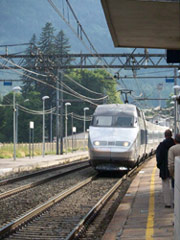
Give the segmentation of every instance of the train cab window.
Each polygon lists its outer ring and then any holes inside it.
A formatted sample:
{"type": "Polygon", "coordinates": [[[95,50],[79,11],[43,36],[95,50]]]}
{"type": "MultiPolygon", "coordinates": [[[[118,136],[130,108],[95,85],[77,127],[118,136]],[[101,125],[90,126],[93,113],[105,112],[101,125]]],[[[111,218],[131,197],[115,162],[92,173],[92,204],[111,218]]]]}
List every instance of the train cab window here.
{"type": "Polygon", "coordinates": [[[112,126],[112,116],[95,116],[93,120],[93,126],[112,126]]]}
{"type": "Polygon", "coordinates": [[[115,119],[115,123],[114,126],[117,127],[126,127],[124,128],[129,127],[134,127],[134,118],[130,116],[118,116],[116,120],[115,119]]]}

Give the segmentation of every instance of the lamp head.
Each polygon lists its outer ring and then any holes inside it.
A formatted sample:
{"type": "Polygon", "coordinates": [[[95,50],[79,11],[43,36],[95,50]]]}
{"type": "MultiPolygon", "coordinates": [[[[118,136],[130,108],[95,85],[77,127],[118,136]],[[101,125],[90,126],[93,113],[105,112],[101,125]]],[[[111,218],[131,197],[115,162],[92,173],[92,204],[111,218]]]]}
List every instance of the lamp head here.
{"type": "Polygon", "coordinates": [[[16,91],[21,91],[22,90],[20,86],[15,86],[15,88],[14,86],[12,90],[15,92],[16,91]]]}
{"type": "Polygon", "coordinates": [[[172,96],[170,97],[175,100],[177,96],[176,95],[174,95],[172,96]]]}
{"type": "Polygon", "coordinates": [[[177,89],[180,90],[180,86],[179,85],[175,85],[174,84],[173,89],[177,89]]]}
{"type": "Polygon", "coordinates": [[[66,102],[65,105],[66,106],[70,106],[72,104],[70,102],[66,102]]]}
{"type": "Polygon", "coordinates": [[[43,96],[42,99],[43,100],[49,99],[49,96],[43,96]]]}

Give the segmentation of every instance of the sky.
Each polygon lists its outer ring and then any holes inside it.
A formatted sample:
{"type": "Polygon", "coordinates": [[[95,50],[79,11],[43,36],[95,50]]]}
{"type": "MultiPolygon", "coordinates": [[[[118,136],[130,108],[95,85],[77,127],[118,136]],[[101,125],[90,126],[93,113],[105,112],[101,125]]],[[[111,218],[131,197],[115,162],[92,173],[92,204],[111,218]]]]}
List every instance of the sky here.
{"type": "MultiPolygon", "coordinates": [[[[0,45],[5,44],[9,44],[29,42],[33,34],[36,33],[38,37],[46,22],[52,22],[57,32],[62,29],[70,40],[70,43],[72,47],[72,52],[78,52],[89,53],[88,50],[76,36],[68,24],[66,24],[53,8],[47,0],[1,0],[0,17],[0,28],[0,45]]],[[[70,3],[76,15],[92,44],[99,53],[129,53],[134,49],[128,48],[115,48],[112,41],[104,15],[100,0],[69,0],[70,3]]],[[[73,19],[70,12],[67,7],[64,0],[53,0],[53,2],[58,9],[63,13],[66,20],[68,20],[73,28],[77,33],[77,23],[73,19]]],[[[138,70],[136,74],[164,75],[173,74],[173,70],[166,71],[167,69],[162,70],[158,69],[138,70]]],[[[136,95],[140,95],[141,91],[140,87],[144,83],[138,79],[126,81],[129,86],[135,85],[134,90],[136,95]]],[[[13,73],[13,72],[1,70],[0,73],[0,79],[7,78],[5,79],[18,78],[17,74],[13,73]]],[[[4,95],[9,91],[11,87],[4,87],[2,82],[0,82],[0,93],[4,95]]],[[[153,86],[152,91],[153,92],[158,84],[163,81],[160,79],[155,81],[147,80],[147,85],[151,81],[153,86]]],[[[25,47],[17,48],[8,48],[9,53],[16,51],[24,51],[25,47]]],[[[121,75],[132,75],[132,71],[122,69],[120,72],[121,75]]],[[[135,53],[144,52],[144,49],[137,49],[135,53]]],[[[0,53],[4,53],[6,48],[0,48],[0,53]]],[[[152,52],[162,52],[162,50],[149,50],[152,52]]],[[[173,88],[169,85],[165,87],[167,93],[167,87],[173,88]]],[[[117,72],[117,69],[113,70],[117,72]]]]}

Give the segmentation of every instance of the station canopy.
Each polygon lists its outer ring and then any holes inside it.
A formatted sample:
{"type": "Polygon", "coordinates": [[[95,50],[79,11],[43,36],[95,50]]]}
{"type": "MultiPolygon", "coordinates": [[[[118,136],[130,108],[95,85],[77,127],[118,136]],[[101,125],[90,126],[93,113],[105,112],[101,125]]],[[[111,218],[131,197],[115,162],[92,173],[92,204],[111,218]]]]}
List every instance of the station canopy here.
{"type": "Polygon", "coordinates": [[[105,15],[108,25],[115,47],[130,47],[151,48],[174,49],[180,49],[180,4],[179,0],[124,0],[101,0],[105,15]]]}

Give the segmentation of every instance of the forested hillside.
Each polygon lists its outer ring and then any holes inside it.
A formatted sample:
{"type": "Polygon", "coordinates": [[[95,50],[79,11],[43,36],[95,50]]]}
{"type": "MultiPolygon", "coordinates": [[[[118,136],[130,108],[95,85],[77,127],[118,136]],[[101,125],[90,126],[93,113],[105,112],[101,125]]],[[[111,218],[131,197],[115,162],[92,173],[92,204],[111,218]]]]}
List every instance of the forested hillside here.
{"type": "MultiPolygon", "coordinates": [[[[29,42],[35,33],[38,39],[41,32],[46,23],[50,21],[55,29],[56,34],[62,30],[68,39],[71,46],[71,52],[76,53],[82,52],[84,53],[88,52],[79,40],[67,25],[63,21],[54,10],[47,0],[1,0],[0,15],[0,45],[5,44],[20,43],[29,42]]],[[[120,53],[129,52],[132,50],[125,48],[114,48],[113,44],[106,22],[100,0],[71,0],[70,2],[79,20],[91,41],[99,53],[113,53],[115,52],[120,53]]],[[[167,97],[172,91],[172,85],[165,84],[165,79],[151,79],[147,80],[135,79],[131,80],[123,79],[126,86],[134,90],[137,96],[141,93],[141,88],[145,92],[146,96],[153,97],[159,97],[159,94],[156,90],[158,84],[163,82],[164,86],[160,96],[167,97]]],[[[136,74],[148,75],[148,73],[156,72],[155,73],[150,75],[165,75],[172,74],[164,70],[156,71],[152,69],[150,70],[146,69],[144,70],[138,70],[136,74]]],[[[68,18],[67,14],[69,14],[65,8],[65,0],[54,0],[53,1],[60,10],[64,13],[66,18],[68,18]]],[[[128,70],[121,70],[121,75],[132,75],[132,71],[128,70]]],[[[1,87],[2,83],[0,82],[1,94],[10,88],[1,87]]],[[[153,101],[150,105],[155,106],[159,105],[158,101],[153,101]]],[[[4,76],[4,72],[1,70],[1,77],[9,78],[9,76],[4,76]]],[[[119,87],[123,86],[121,81],[119,87]]],[[[117,69],[113,70],[117,72],[117,69]]],[[[76,29],[75,24],[74,27],[76,29]]],[[[1,47],[0,51],[2,51],[1,47]]]]}

